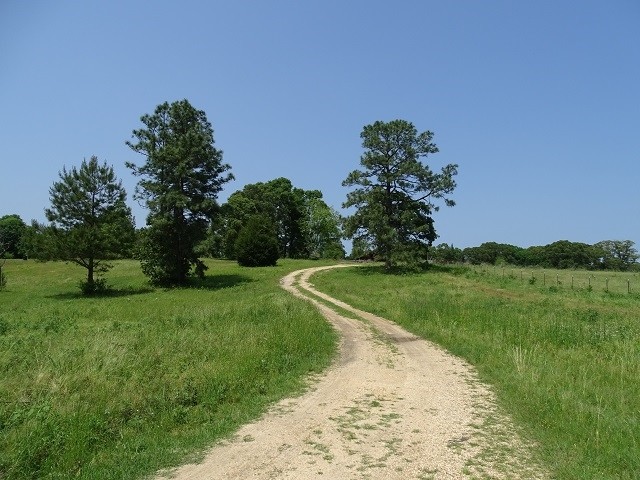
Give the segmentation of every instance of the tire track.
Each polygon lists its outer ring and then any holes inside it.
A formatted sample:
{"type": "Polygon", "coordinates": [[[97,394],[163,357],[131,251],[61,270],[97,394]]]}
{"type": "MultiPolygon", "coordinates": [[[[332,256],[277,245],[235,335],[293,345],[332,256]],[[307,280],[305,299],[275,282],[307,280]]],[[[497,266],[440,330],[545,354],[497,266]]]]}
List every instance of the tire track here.
{"type": "Polygon", "coordinates": [[[355,308],[316,290],[309,280],[313,273],[330,268],[346,267],[350,264],[300,270],[283,277],[281,286],[294,295],[313,303],[341,335],[338,359],[326,372],[313,380],[310,388],[303,396],[282,400],[256,422],[243,426],[232,439],[220,442],[209,451],[202,462],[161,473],[160,478],[195,479],[305,479],[309,478],[356,479],[544,478],[539,470],[532,467],[525,445],[519,440],[507,418],[496,411],[491,391],[478,381],[472,367],[433,344],[407,332],[393,322],[355,308]],[[331,309],[327,304],[334,305],[358,318],[350,318],[331,309]]]}

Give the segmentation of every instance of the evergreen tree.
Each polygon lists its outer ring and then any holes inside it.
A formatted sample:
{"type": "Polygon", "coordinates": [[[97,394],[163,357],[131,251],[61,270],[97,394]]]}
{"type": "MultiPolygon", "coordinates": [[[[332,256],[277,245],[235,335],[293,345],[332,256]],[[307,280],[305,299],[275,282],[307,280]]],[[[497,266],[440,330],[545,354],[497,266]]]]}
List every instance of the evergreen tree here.
{"type": "Polygon", "coordinates": [[[257,215],[251,217],[239,231],[235,244],[235,250],[238,263],[242,266],[254,267],[261,266],[275,266],[279,257],[278,250],[278,242],[276,230],[269,218],[263,216],[257,215]]]}
{"type": "Polygon", "coordinates": [[[65,167],[60,173],[60,180],[54,183],[50,190],[51,207],[45,210],[47,219],[51,222],[51,226],[47,228],[42,238],[46,240],[40,253],[39,258],[61,259],[73,262],[87,269],[87,281],[81,286],[85,293],[94,293],[104,287],[103,281],[97,281],[96,275],[104,273],[111,267],[107,260],[120,257],[130,249],[135,233],[131,211],[125,203],[126,193],[120,181],[116,178],[113,168],[104,163],[100,165],[97,158],[93,155],[89,161],[84,160],[78,170],[75,166],[68,172],[65,167]]]}
{"type": "Polygon", "coordinates": [[[360,162],[363,169],[352,171],[342,185],[357,188],[348,194],[343,208],[356,207],[356,212],[345,220],[345,233],[348,237],[356,239],[362,238],[374,246],[377,255],[384,260],[387,270],[400,260],[414,265],[426,260],[427,249],[437,237],[432,216],[439,208],[434,202],[442,199],[447,207],[455,204],[448,196],[454,189],[456,185],[453,177],[457,174],[457,165],[451,164],[444,167],[438,175],[421,162],[419,158],[438,152],[436,145],[432,143],[433,133],[428,131],[419,134],[412,123],[402,120],[395,120],[387,123],[379,121],[364,127],[361,136],[365,150],[360,162]]]}
{"type": "Polygon", "coordinates": [[[222,162],[222,151],[215,148],[213,130],[203,111],[197,110],[186,100],[170,103],[166,102],[158,106],[153,114],[141,116],[141,121],[146,127],[132,131],[136,142],[126,142],[130,149],[147,157],[142,167],[130,162],[126,164],[140,180],[136,190],[136,198],[145,201],[150,212],[147,219],[147,227],[143,233],[139,253],[143,271],[153,283],[167,285],[185,283],[192,269],[201,277],[206,267],[198,258],[196,247],[206,236],[207,227],[218,211],[217,196],[224,184],[234,178],[228,171],[230,166],[222,162]]]}

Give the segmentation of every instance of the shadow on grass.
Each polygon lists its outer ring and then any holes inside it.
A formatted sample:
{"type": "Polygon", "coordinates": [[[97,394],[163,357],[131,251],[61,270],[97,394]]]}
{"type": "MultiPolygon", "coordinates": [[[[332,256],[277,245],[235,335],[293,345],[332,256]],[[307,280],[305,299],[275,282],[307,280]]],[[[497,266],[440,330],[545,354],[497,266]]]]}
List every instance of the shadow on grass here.
{"type": "Polygon", "coordinates": [[[167,291],[177,289],[193,289],[216,290],[233,287],[255,281],[254,279],[241,275],[231,274],[206,276],[204,279],[194,278],[190,278],[185,285],[178,285],[170,287],[164,286],[153,287],[153,286],[118,288],[108,288],[104,291],[90,295],[86,295],[79,291],[60,293],[48,296],[50,298],[62,300],[83,299],[114,298],[145,294],[151,293],[159,289],[167,291]]]}
{"type": "Polygon", "coordinates": [[[202,279],[196,278],[190,278],[187,284],[180,288],[192,288],[214,290],[233,287],[253,282],[256,280],[246,276],[235,274],[222,274],[220,275],[216,275],[206,276],[202,279]]]}
{"type": "Polygon", "coordinates": [[[85,295],[80,292],[81,291],[60,293],[48,296],[46,297],[63,300],[78,299],[112,298],[122,297],[152,293],[155,289],[151,287],[137,287],[139,288],[127,287],[129,288],[113,289],[109,288],[103,292],[98,293],[91,295],[85,295]]]}
{"type": "Polygon", "coordinates": [[[430,272],[449,273],[449,274],[458,275],[462,274],[468,271],[468,267],[457,265],[445,265],[427,264],[429,265],[414,267],[416,266],[396,265],[387,270],[383,264],[373,264],[369,265],[363,265],[356,269],[351,270],[361,276],[382,275],[389,275],[404,276],[417,275],[430,272]]]}

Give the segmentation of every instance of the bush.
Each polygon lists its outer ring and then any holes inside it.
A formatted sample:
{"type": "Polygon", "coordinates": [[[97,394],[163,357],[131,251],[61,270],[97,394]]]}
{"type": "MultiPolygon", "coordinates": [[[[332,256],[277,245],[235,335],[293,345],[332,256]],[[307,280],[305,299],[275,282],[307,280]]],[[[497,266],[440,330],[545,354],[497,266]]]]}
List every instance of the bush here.
{"type": "Polygon", "coordinates": [[[279,257],[278,248],[278,240],[275,228],[268,218],[261,216],[255,216],[250,218],[246,224],[240,229],[235,244],[235,251],[238,263],[242,266],[254,267],[259,266],[275,266],[279,257]]]}
{"type": "Polygon", "coordinates": [[[105,294],[109,290],[105,279],[103,278],[96,278],[92,284],[87,281],[82,281],[79,283],[79,287],[83,295],[88,296],[92,296],[105,294]]]}

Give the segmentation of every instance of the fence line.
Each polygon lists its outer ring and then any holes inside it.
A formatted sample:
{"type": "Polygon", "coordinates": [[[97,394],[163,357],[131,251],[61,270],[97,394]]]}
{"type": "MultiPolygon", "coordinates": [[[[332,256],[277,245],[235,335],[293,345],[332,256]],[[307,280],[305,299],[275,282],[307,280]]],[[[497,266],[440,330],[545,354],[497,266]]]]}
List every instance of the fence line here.
{"type": "Polygon", "coordinates": [[[585,289],[589,291],[600,290],[609,293],[640,293],[640,288],[633,286],[638,284],[637,280],[640,275],[636,272],[602,272],[596,273],[586,271],[582,273],[574,271],[560,271],[553,269],[549,273],[544,269],[529,269],[501,266],[473,266],[474,273],[489,273],[514,279],[519,279],[522,283],[527,282],[532,285],[537,283],[545,286],[560,288],[566,284],[572,289],[585,289]]]}

